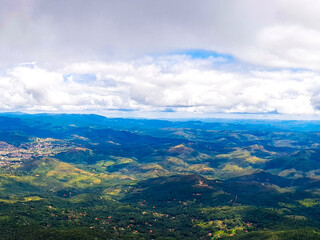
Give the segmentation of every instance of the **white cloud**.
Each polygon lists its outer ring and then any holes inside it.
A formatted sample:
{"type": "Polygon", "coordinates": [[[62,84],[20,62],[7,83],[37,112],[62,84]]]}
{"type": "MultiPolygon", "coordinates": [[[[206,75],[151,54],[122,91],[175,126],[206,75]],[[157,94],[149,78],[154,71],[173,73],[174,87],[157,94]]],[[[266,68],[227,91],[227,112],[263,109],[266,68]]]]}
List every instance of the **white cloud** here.
{"type": "Polygon", "coordinates": [[[274,25],[276,26],[271,26],[261,29],[257,34],[251,46],[245,46],[242,50],[238,52],[238,56],[244,60],[253,63],[264,66],[279,67],[293,68],[320,69],[319,65],[320,59],[320,31],[297,25],[274,25]]]}
{"type": "Polygon", "coordinates": [[[0,80],[0,109],[6,110],[69,112],[79,112],[88,111],[102,113],[111,109],[122,109],[142,111],[163,111],[171,109],[177,112],[219,113],[241,112],[246,113],[256,113],[277,112],[285,114],[319,114],[320,98],[320,74],[311,71],[267,70],[257,70],[249,72],[233,72],[227,69],[218,71],[212,64],[211,59],[193,59],[187,56],[158,57],[157,59],[151,57],[125,62],[85,62],[72,64],[65,68],[55,72],[34,66],[18,66],[7,71],[0,80]],[[85,80],[89,76],[90,80],[85,80]]]}
{"type": "Polygon", "coordinates": [[[296,0],[275,0],[261,1],[244,0],[240,1],[234,0],[215,1],[209,0],[198,1],[194,0],[163,0],[159,1],[137,0],[110,1],[100,0],[87,1],[83,0],[58,1],[50,0],[45,1],[37,0],[29,1],[13,0],[3,5],[0,11],[0,66],[11,66],[20,62],[31,62],[35,61],[49,69],[63,66],[63,64],[72,62],[103,61],[114,59],[124,60],[156,53],[165,53],[178,50],[199,49],[213,50],[222,53],[228,53],[243,61],[264,66],[315,69],[319,70],[320,40],[320,5],[319,1],[313,0],[300,1],[296,0]]]}
{"type": "Polygon", "coordinates": [[[146,111],[168,111],[205,113],[218,112],[247,112],[252,113],[277,112],[287,114],[317,114],[320,108],[320,74],[320,5],[319,1],[278,0],[260,1],[244,0],[240,1],[232,0],[215,1],[209,0],[163,0],[159,1],[139,0],[108,1],[102,0],[87,1],[83,0],[58,1],[50,0],[45,1],[37,0],[28,1],[13,0],[5,3],[0,10],[0,105],[0,109],[5,110],[73,112],[101,112],[111,109],[120,109],[146,111]],[[193,59],[184,55],[170,55],[169,52],[183,52],[191,49],[202,49],[225,53],[235,58],[235,62],[222,56],[203,59],[193,59]]]}

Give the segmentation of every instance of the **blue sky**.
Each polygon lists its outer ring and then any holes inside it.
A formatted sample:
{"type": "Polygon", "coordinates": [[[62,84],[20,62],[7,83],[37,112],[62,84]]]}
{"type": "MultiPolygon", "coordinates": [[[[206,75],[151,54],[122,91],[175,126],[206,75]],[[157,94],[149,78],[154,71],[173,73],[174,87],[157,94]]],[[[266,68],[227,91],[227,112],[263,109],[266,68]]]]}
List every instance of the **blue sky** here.
{"type": "Polygon", "coordinates": [[[172,52],[167,55],[187,55],[194,59],[201,58],[199,59],[214,58],[219,58],[224,59],[226,63],[231,63],[234,61],[234,57],[232,55],[220,53],[213,51],[202,49],[189,49],[185,50],[181,50],[176,52],[172,52]]]}
{"type": "Polygon", "coordinates": [[[31,1],[14,0],[3,1],[0,13],[0,111],[97,113],[108,116],[177,117],[194,117],[235,116],[266,118],[318,118],[320,106],[320,30],[319,1],[277,0],[263,1],[237,0],[213,1],[180,0],[174,1],[123,0],[119,1],[97,0],[43,1],[37,0],[31,1]]]}

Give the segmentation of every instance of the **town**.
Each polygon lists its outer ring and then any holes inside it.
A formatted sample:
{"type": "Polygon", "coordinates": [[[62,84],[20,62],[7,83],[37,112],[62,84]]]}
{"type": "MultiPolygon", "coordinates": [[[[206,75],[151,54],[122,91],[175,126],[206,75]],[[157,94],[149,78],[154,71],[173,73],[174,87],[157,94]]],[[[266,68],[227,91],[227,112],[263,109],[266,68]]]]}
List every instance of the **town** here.
{"type": "Polygon", "coordinates": [[[0,167],[8,168],[13,167],[19,167],[23,162],[37,158],[53,156],[61,152],[65,151],[69,149],[74,148],[74,146],[72,146],[66,141],[50,138],[40,138],[34,137],[36,138],[31,138],[30,142],[23,143],[17,147],[6,142],[0,140],[0,167]]]}

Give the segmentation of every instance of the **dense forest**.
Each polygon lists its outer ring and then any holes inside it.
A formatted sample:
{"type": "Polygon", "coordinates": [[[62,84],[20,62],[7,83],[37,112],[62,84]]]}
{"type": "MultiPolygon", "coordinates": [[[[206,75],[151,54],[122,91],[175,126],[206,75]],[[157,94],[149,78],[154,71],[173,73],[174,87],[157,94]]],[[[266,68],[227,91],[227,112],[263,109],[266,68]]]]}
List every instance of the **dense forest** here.
{"type": "Polygon", "coordinates": [[[201,121],[176,121],[108,118],[96,115],[36,114],[7,113],[0,116],[0,239],[189,239],[291,239],[320,239],[320,124],[316,121],[241,120],[219,119],[209,119],[201,121]]]}

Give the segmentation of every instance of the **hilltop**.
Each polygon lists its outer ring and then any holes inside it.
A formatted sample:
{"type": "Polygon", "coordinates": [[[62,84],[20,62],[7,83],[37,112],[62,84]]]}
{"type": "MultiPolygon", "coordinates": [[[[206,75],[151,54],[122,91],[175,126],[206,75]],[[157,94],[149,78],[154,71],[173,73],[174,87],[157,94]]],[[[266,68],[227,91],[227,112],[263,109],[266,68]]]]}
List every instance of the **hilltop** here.
{"type": "Polygon", "coordinates": [[[27,239],[80,239],[171,239],[295,239],[320,239],[320,160],[320,146],[319,123],[312,121],[279,121],[231,120],[219,119],[207,121],[174,121],[127,119],[115,119],[94,115],[66,114],[35,114],[12,113],[0,115],[0,203],[2,211],[0,215],[1,239],[19,239],[22,234],[27,239]]]}

